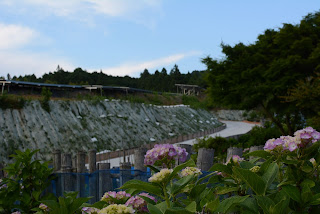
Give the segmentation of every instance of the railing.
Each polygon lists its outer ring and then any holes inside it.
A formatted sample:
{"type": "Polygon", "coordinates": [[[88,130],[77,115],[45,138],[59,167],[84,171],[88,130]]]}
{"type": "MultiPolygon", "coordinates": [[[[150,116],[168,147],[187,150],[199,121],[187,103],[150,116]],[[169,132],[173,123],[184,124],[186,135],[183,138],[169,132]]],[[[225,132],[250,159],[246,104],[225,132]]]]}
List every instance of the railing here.
{"type": "Polygon", "coordinates": [[[92,203],[99,201],[105,192],[110,191],[116,190],[123,185],[126,181],[134,179],[142,180],[143,181],[147,181],[151,174],[150,172],[145,172],[138,170],[127,170],[111,169],[109,170],[100,170],[93,173],[55,173],[55,179],[51,183],[51,185],[47,188],[46,192],[51,193],[58,197],[63,195],[64,192],[69,191],[75,191],[79,192],[79,197],[87,197],[91,196],[93,198],[89,201],[92,203]]]}

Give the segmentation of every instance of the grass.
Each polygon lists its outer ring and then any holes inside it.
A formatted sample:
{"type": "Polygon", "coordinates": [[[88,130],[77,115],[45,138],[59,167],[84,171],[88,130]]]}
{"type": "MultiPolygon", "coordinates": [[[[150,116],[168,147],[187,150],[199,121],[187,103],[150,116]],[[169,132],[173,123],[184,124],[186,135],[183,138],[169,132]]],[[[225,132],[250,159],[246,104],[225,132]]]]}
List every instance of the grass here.
{"type": "Polygon", "coordinates": [[[14,109],[21,109],[23,108],[25,103],[25,99],[23,97],[14,95],[9,95],[5,93],[4,94],[0,96],[0,108],[5,109],[9,108],[14,109]]]}

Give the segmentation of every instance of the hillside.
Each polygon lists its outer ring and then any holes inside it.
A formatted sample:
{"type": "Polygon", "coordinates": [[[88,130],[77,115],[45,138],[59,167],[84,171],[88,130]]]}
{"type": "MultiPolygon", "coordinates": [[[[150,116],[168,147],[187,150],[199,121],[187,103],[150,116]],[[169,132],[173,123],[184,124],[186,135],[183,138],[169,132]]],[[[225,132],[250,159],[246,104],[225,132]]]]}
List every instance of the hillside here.
{"type": "Polygon", "coordinates": [[[60,149],[64,152],[70,152],[74,153],[80,150],[98,149],[98,151],[107,150],[112,150],[134,147],[156,141],[155,142],[175,136],[188,133],[192,133],[219,126],[220,122],[208,111],[201,109],[193,109],[189,107],[181,105],[177,106],[157,106],[149,104],[141,104],[118,100],[110,100],[106,99],[101,101],[90,101],[86,100],[80,101],[49,101],[51,112],[49,113],[42,108],[38,100],[27,101],[22,109],[0,109],[0,156],[0,162],[8,161],[8,155],[13,153],[15,149],[24,149],[29,148],[36,149],[40,149],[41,159],[50,160],[51,156],[51,152],[55,149],[60,149]]]}

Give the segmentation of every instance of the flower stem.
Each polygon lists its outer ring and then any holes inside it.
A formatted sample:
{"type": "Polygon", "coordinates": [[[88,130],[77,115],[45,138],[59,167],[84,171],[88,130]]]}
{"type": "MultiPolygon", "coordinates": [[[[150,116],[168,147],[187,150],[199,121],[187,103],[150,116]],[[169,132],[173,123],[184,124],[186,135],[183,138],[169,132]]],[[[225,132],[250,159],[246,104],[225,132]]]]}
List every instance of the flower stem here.
{"type": "Polygon", "coordinates": [[[167,192],[166,187],[166,185],[163,185],[162,189],[163,187],[163,195],[164,193],[166,203],[168,208],[170,208],[170,203],[167,192]]]}

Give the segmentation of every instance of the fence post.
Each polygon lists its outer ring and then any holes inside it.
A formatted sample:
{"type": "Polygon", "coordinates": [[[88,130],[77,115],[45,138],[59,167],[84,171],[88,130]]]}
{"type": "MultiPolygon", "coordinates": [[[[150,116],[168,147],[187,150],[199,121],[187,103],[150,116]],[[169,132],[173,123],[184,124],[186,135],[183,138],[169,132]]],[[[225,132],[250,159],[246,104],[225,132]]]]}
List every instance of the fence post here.
{"type": "MultiPolygon", "coordinates": [[[[265,149],[263,147],[265,146],[262,145],[260,146],[254,146],[250,147],[249,152],[257,151],[265,149]]],[[[257,157],[251,156],[250,155],[249,160],[252,160],[256,158],[257,157]]],[[[260,162],[264,160],[260,159],[259,162],[260,160],[260,162]]]]}
{"type": "Polygon", "coordinates": [[[131,180],[131,163],[129,162],[123,162],[125,163],[120,163],[120,186],[121,186],[126,182],[129,180],[131,180]]]}
{"type": "Polygon", "coordinates": [[[54,150],[53,155],[54,156],[53,159],[54,159],[53,162],[53,167],[55,172],[57,172],[61,170],[61,151],[57,149],[58,150],[54,150]]]}
{"type": "Polygon", "coordinates": [[[89,166],[89,174],[90,172],[89,179],[89,195],[93,197],[90,199],[90,203],[95,203],[97,200],[97,179],[98,181],[96,174],[94,173],[96,170],[96,150],[92,149],[93,150],[89,150],[88,158],[89,166]]]}
{"type": "Polygon", "coordinates": [[[197,163],[197,167],[203,171],[208,171],[211,167],[213,165],[214,153],[215,150],[213,149],[200,148],[198,151],[197,163]]]}
{"type": "Polygon", "coordinates": [[[85,152],[81,151],[78,151],[77,156],[77,168],[76,166],[77,174],[77,188],[76,188],[79,193],[80,198],[81,197],[85,197],[85,174],[82,174],[86,172],[85,164],[85,160],[86,156],[85,152]]]}
{"type": "Polygon", "coordinates": [[[105,192],[113,190],[112,189],[112,182],[110,170],[110,163],[98,163],[99,183],[98,187],[99,190],[98,199],[102,197],[103,196],[105,192]]]}
{"type": "Polygon", "coordinates": [[[72,191],[74,190],[73,187],[74,182],[72,180],[72,174],[71,176],[72,168],[72,161],[71,154],[69,153],[64,153],[62,156],[62,161],[61,170],[63,174],[62,175],[63,180],[62,185],[63,183],[64,188],[62,192],[67,191],[72,191]]]}
{"type": "Polygon", "coordinates": [[[144,157],[147,151],[147,148],[143,147],[141,147],[134,150],[134,169],[137,170],[146,171],[146,168],[144,164],[144,157]]]}
{"type": "Polygon", "coordinates": [[[227,162],[231,159],[233,155],[237,155],[241,157],[242,157],[243,150],[244,149],[235,147],[231,147],[227,149],[227,162]]]}
{"type": "Polygon", "coordinates": [[[88,159],[89,165],[89,173],[92,173],[96,171],[96,150],[94,149],[90,150],[89,151],[88,159]]]}

